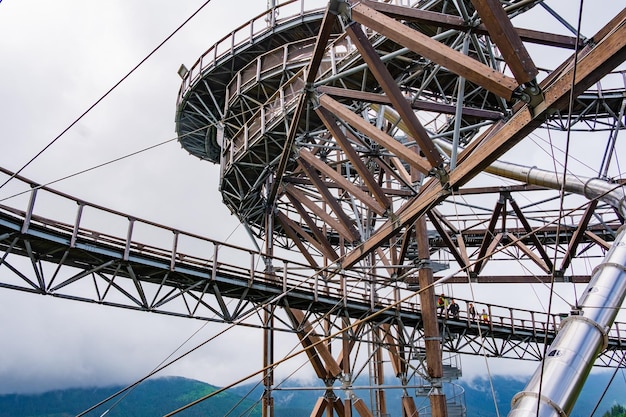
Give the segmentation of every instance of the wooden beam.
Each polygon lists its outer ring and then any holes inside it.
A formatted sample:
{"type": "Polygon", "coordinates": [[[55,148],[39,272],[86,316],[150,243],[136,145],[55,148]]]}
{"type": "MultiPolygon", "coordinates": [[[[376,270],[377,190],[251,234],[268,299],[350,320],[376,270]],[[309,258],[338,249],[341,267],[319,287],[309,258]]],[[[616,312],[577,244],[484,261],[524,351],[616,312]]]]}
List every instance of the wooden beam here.
{"type": "Polygon", "coordinates": [[[533,231],[531,227],[529,222],[526,217],[523,213],[521,209],[513,198],[509,197],[508,199],[513,209],[523,226],[525,231],[533,242],[537,250],[541,256],[547,268],[545,272],[551,273],[554,265],[550,257],[547,253],[543,246],[536,235],[533,231]]]}
{"type": "Polygon", "coordinates": [[[331,209],[335,214],[339,222],[340,222],[350,231],[354,238],[354,240],[358,240],[360,236],[354,225],[354,220],[349,217],[344,211],[334,195],[330,191],[327,185],[317,174],[317,172],[314,167],[304,161],[299,161],[300,165],[307,175],[313,185],[315,186],[331,209]]]}
{"type": "Polygon", "coordinates": [[[495,236],[495,226],[504,206],[504,199],[501,195],[498,201],[495,206],[486,231],[484,235],[483,240],[480,247],[477,260],[474,266],[474,272],[479,273],[482,268],[483,264],[486,260],[484,259],[488,252],[491,243],[495,236]]]}
{"type": "Polygon", "coordinates": [[[338,255],[328,240],[323,231],[319,228],[314,220],[305,209],[301,203],[297,199],[290,195],[287,195],[292,205],[298,212],[307,225],[312,234],[319,244],[323,249],[323,254],[328,254],[330,259],[337,259],[338,255]]]}
{"type": "Polygon", "coordinates": [[[421,150],[432,167],[439,167],[443,165],[443,160],[425,128],[420,123],[399,87],[381,60],[378,54],[359,25],[351,24],[345,29],[359,51],[363,60],[367,63],[369,71],[374,75],[383,90],[400,116],[407,126],[408,133],[418,144],[421,150]]]}
{"type": "Polygon", "coordinates": [[[431,222],[439,234],[444,243],[455,259],[464,270],[469,266],[469,264],[458,249],[447,232],[443,227],[439,221],[439,219],[432,211],[428,211],[427,214],[431,222]]]}
{"type": "MultiPolygon", "coordinates": [[[[335,97],[339,97],[357,100],[369,103],[384,104],[391,104],[391,100],[385,95],[381,94],[348,89],[331,86],[320,86],[316,88],[318,92],[328,94],[335,97]]],[[[448,104],[421,100],[410,101],[411,109],[448,114],[452,115],[456,113],[456,106],[448,104]]],[[[473,117],[491,120],[497,120],[503,118],[504,115],[500,112],[490,110],[486,110],[468,107],[462,107],[462,116],[467,117],[473,117]]]]}
{"type": "MultiPolygon", "coordinates": [[[[471,31],[480,35],[488,34],[487,27],[483,24],[476,26],[472,26],[465,22],[463,18],[432,11],[413,8],[411,7],[399,6],[383,2],[374,2],[367,0],[363,0],[362,2],[392,18],[420,24],[429,25],[442,28],[451,29],[467,32],[471,31]]],[[[521,28],[514,28],[521,39],[525,42],[569,49],[574,49],[576,45],[576,37],[556,34],[534,30],[521,28]]]]}
{"type": "Polygon", "coordinates": [[[359,187],[352,183],[324,162],[315,156],[309,151],[305,149],[300,149],[299,158],[305,161],[310,165],[335,182],[342,188],[361,201],[379,215],[385,214],[386,208],[381,205],[373,198],[359,187]]]}
{"type": "Polygon", "coordinates": [[[391,208],[391,200],[385,194],[372,174],[364,163],[359,155],[352,146],[343,132],[337,123],[335,117],[327,110],[321,107],[317,107],[316,112],[324,124],[335,139],[352,165],[366,185],[373,196],[385,210],[391,208]]]}
{"type": "Polygon", "coordinates": [[[507,236],[522,252],[545,272],[549,274],[552,273],[552,268],[541,258],[536,254],[527,246],[519,239],[511,233],[506,233],[507,236]]]}
{"type": "MultiPolygon", "coordinates": [[[[567,107],[570,91],[576,97],[624,61],[626,57],[626,28],[622,18],[613,28],[603,29],[606,36],[597,40],[596,44],[590,46],[590,50],[581,56],[577,64],[576,79],[573,79],[573,70],[566,70],[558,72],[547,85],[541,84],[545,99],[532,109],[525,104],[506,121],[494,127],[475,140],[480,146],[472,147],[461,153],[456,169],[450,172],[449,185],[452,190],[463,185],[483,170],[508,150],[542,124],[543,119],[554,111],[567,107]]],[[[345,256],[341,263],[343,268],[349,268],[406,226],[416,221],[425,211],[446,198],[449,192],[437,179],[430,179],[422,187],[417,195],[396,211],[396,215],[378,228],[367,241],[345,256]]]]}
{"type": "Polygon", "coordinates": [[[291,184],[286,184],[285,189],[287,194],[308,208],[312,212],[321,219],[331,228],[339,233],[346,240],[351,242],[358,239],[358,233],[351,224],[347,225],[333,217],[314,202],[309,199],[303,192],[291,184]]]}
{"type": "Polygon", "coordinates": [[[412,28],[369,7],[363,3],[352,5],[351,12],[352,19],[368,27],[416,53],[417,53],[476,84],[507,100],[511,100],[513,93],[518,86],[516,80],[503,74],[480,62],[435,40],[412,28]]]}
{"type": "Polygon", "coordinates": [[[325,55],[328,42],[332,33],[333,26],[337,21],[337,15],[330,9],[332,2],[329,2],[322,21],[320,30],[319,30],[314,48],[313,54],[306,71],[306,83],[309,84],[313,82],[317,78],[317,74],[322,61],[325,55]]]}
{"type": "Polygon", "coordinates": [[[309,263],[314,269],[319,269],[319,265],[308,249],[304,245],[296,232],[291,226],[291,221],[282,213],[278,212],[276,218],[283,228],[283,229],[292,242],[294,242],[302,254],[309,263]]]}
{"type": "Polygon", "coordinates": [[[419,156],[416,152],[411,151],[404,145],[391,136],[380,130],[343,105],[327,95],[323,95],[319,97],[321,106],[333,113],[341,119],[385,148],[423,173],[427,175],[432,167],[428,161],[424,158],[419,156]]]}
{"type": "Polygon", "coordinates": [[[504,59],[517,81],[521,84],[528,83],[536,78],[538,71],[528,52],[523,44],[519,35],[515,30],[508,16],[504,10],[499,0],[472,0],[472,3],[480,16],[489,33],[490,37],[498,47],[504,59]]]}
{"type": "Polygon", "coordinates": [[[590,231],[585,231],[585,235],[590,239],[600,246],[606,250],[610,250],[611,244],[601,238],[592,232],[590,231]]]}
{"type": "MultiPolygon", "coordinates": [[[[303,238],[309,243],[316,248],[319,252],[333,261],[337,259],[338,255],[332,249],[332,252],[327,251],[326,247],[307,232],[303,228],[301,225],[287,217],[285,214],[279,211],[276,215],[281,224],[285,227],[286,231],[290,231],[295,232],[296,236],[295,237],[298,242],[299,240],[298,235],[303,238]]],[[[303,254],[308,251],[304,248],[303,254]]],[[[298,247],[300,248],[300,246],[297,242],[298,247]]]]}
{"type": "Polygon", "coordinates": [[[301,330],[298,334],[302,333],[305,337],[304,338],[308,339],[316,352],[323,360],[327,370],[331,376],[335,377],[341,374],[341,369],[337,362],[333,357],[327,345],[321,342],[321,338],[317,336],[311,324],[305,317],[304,313],[300,310],[294,309],[289,309],[295,319],[297,320],[298,326],[301,330]]]}

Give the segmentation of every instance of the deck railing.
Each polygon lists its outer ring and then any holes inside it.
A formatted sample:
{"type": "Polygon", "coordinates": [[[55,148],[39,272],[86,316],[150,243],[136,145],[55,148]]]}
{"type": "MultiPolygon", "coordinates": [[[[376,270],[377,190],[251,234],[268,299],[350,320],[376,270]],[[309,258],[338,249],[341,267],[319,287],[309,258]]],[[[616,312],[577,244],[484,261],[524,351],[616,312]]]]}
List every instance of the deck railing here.
{"type": "MultiPolygon", "coordinates": [[[[265,284],[280,288],[283,292],[296,291],[307,293],[316,301],[323,297],[329,300],[368,306],[373,311],[391,306],[407,313],[421,314],[419,296],[388,277],[370,272],[322,270],[316,269],[307,264],[278,256],[270,257],[256,250],[224,242],[176,229],[87,202],[33,182],[20,176],[16,176],[11,182],[17,192],[21,191],[21,203],[26,207],[21,209],[4,204],[0,205],[0,241],[8,241],[14,233],[33,233],[69,247],[99,252],[124,261],[144,262],[160,268],[183,272],[203,278],[214,279],[219,275],[252,284],[265,284]],[[63,206],[61,216],[73,218],[74,222],[51,220],[49,214],[63,206]],[[9,228],[13,224],[14,232],[1,233],[9,228]],[[67,207],[74,207],[74,212],[68,214],[67,207]]],[[[461,308],[457,318],[443,313],[440,320],[456,325],[479,326],[484,328],[513,334],[523,332],[534,336],[556,331],[569,312],[548,313],[464,299],[454,298],[461,308]],[[477,317],[469,317],[468,304],[474,303],[477,317]],[[482,320],[480,316],[483,308],[487,311],[488,320],[482,320]]],[[[609,333],[611,338],[620,340],[626,337],[626,324],[615,322],[609,333]]],[[[51,293],[60,290],[62,286],[49,282],[45,288],[51,293]]],[[[9,177],[14,174],[0,167],[0,172],[9,177]]]]}

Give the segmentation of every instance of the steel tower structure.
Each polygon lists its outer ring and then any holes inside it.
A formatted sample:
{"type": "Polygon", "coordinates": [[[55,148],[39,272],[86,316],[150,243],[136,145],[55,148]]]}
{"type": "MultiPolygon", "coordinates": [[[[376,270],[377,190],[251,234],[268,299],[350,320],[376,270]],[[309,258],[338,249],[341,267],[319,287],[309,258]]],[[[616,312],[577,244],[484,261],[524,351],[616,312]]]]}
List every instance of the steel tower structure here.
{"type": "MultiPolygon", "coordinates": [[[[522,0],[341,1],[317,2],[294,0],[278,4],[223,37],[190,67],[178,71],[183,80],[177,104],[176,123],[180,144],[193,155],[221,165],[220,188],[224,203],[262,244],[258,250],[245,249],[162,226],[66,196],[17,176],[31,196],[25,208],[0,206],[0,265],[16,276],[0,278],[1,287],[108,305],[254,327],[263,331],[263,416],[273,416],[274,368],[286,359],[275,357],[277,333],[295,333],[324,390],[310,415],[387,416],[390,386],[400,390],[403,415],[463,416],[444,388],[454,370],[440,351],[539,360],[563,355],[548,355],[545,345],[555,341],[559,326],[583,328],[600,344],[588,353],[602,365],[617,366],[623,361],[624,326],[610,317],[581,320],[589,303],[572,301],[571,312],[541,312],[482,299],[489,321],[475,321],[465,306],[480,300],[452,288],[487,283],[593,283],[585,294],[598,294],[598,275],[584,268],[589,262],[603,270],[620,269],[613,257],[601,261],[616,239],[624,218],[619,132],[624,128],[625,94],[626,10],[619,11],[593,33],[580,33],[546,1],[522,0]],[[73,223],[52,220],[36,209],[50,196],[78,208],[73,223]],[[448,284],[463,306],[459,317],[436,316],[435,293],[448,284]],[[125,235],[111,236],[86,225],[92,211],[103,212],[125,225],[125,235]],[[550,153],[549,164],[533,167],[541,134],[553,140],[551,151],[571,155],[569,160],[550,153]],[[151,245],[139,236],[143,228],[152,228],[172,240],[151,245]],[[413,391],[429,395],[430,410],[418,410],[413,391]],[[29,260],[24,273],[13,255],[29,260]],[[601,149],[596,162],[590,148],[601,149]]],[[[529,388],[517,402],[539,404],[543,392],[529,388]]],[[[548,412],[566,412],[575,400],[577,385],[562,403],[548,412]]],[[[610,280],[624,282],[618,274],[610,280]]]]}
{"type": "MultiPolygon", "coordinates": [[[[454,265],[445,282],[534,282],[575,281],[582,278],[568,272],[577,254],[608,247],[624,217],[619,204],[601,203],[621,176],[608,177],[608,169],[624,114],[624,73],[615,73],[619,84],[606,90],[606,76],[622,64],[626,53],[623,10],[594,35],[586,39],[544,2],[483,0],[461,1],[331,1],[323,11],[287,15],[275,4],[265,17],[269,27],[257,34],[251,22],[247,40],[237,43],[236,31],[205,53],[183,78],[176,119],[179,141],[189,153],[221,165],[220,188],[224,202],[261,241],[270,256],[279,248],[298,251],[324,282],[334,282],[346,269],[361,273],[375,307],[377,296],[402,284],[409,290],[418,289],[424,316],[424,342],[433,416],[446,415],[442,390],[441,333],[435,315],[434,270],[442,252],[454,265]],[[564,130],[607,131],[606,150],[597,175],[606,185],[597,193],[590,193],[592,179],[577,179],[579,193],[591,199],[587,204],[576,198],[538,213],[532,203],[522,209],[513,195],[537,192],[528,200],[545,202],[556,197],[540,190],[554,188],[563,194],[572,184],[558,170],[534,175],[528,163],[501,171],[497,160],[539,128],[564,130]],[[540,11],[574,32],[569,36],[533,28],[517,28],[513,22],[540,11]],[[482,186],[481,171],[518,180],[505,186],[482,186]],[[521,273],[486,268],[497,258],[518,261],[521,273]],[[476,215],[475,195],[484,202],[491,192],[494,206],[476,215]],[[549,59],[565,51],[571,55],[556,65],[549,59]],[[540,44],[548,61],[528,51],[540,44]]],[[[337,315],[342,331],[342,353],[337,362],[317,337],[329,333],[330,321],[315,331],[307,319],[311,312],[288,309],[289,318],[301,332],[302,345],[316,347],[310,359],[320,379],[352,383],[351,349],[358,324],[337,315]]],[[[390,351],[395,374],[406,383],[408,368],[402,323],[387,323],[373,328],[369,340],[380,345],[397,335],[390,351]]],[[[339,406],[330,389],[311,414],[349,415],[352,407],[364,417],[373,414],[356,399],[339,406]]],[[[372,355],[373,381],[383,380],[380,356],[372,355]]],[[[271,410],[271,371],[266,377],[266,410],[271,410]]],[[[416,413],[411,399],[404,396],[404,415],[416,413]]],[[[272,314],[269,310],[266,348],[270,348],[272,314]]],[[[378,397],[378,413],[385,413],[384,396],[378,397]]],[[[287,2],[284,7],[301,5],[305,2],[287,2]]],[[[275,266],[268,262],[267,271],[272,275],[275,266]]]]}

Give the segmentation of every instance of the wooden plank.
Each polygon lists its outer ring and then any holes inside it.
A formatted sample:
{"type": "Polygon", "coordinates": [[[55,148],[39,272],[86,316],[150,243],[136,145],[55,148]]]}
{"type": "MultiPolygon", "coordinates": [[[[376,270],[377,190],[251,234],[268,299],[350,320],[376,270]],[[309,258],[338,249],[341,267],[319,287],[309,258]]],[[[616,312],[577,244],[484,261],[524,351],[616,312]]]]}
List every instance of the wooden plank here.
{"type": "Polygon", "coordinates": [[[428,210],[427,214],[431,222],[439,234],[444,243],[455,259],[463,269],[468,268],[469,264],[458,249],[450,237],[450,236],[440,223],[438,218],[435,214],[428,210]]]}
{"type": "Polygon", "coordinates": [[[351,225],[347,225],[333,217],[314,202],[309,199],[303,192],[291,184],[286,184],[285,189],[287,194],[308,208],[312,212],[321,219],[331,228],[336,231],[345,239],[351,242],[358,239],[358,233],[351,225]]]}
{"type": "MultiPolygon", "coordinates": [[[[277,212],[276,216],[287,232],[295,232],[295,241],[300,241],[298,235],[303,238],[309,243],[316,248],[319,252],[333,261],[337,259],[338,255],[333,251],[327,251],[326,246],[319,242],[306,231],[304,229],[300,224],[289,218],[282,212],[277,212]]],[[[302,253],[308,252],[306,248],[303,247],[304,251],[302,253]]],[[[311,259],[308,256],[307,259],[311,259]]],[[[300,248],[300,245],[297,246],[300,248]]]]}
{"type": "Polygon", "coordinates": [[[314,220],[304,208],[302,204],[297,199],[290,195],[287,195],[292,205],[300,215],[307,225],[314,237],[324,250],[323,249],[323,253],[329,255],[329,259],[337,259],[338,255],[328,240],[323,231],[319,228],[314,220]]]}
{"type": "Polygon", "coordinates": [[[308,249],[304,245],[295,230],[291,226],[291,221],[287,218],[288,217],[279,211],[276,216],[283,229],[287,235],[296,245],[305,258],[314,269],[319,269],[319,265],[308,249]]]}
{"type": "MultiPolygon", "coordinates": [[[[332,96],[358,100],[370,103],[383,104],[391,104],[391,100],[385,95],[357,90],[353,90],[330,86],[320,86],[316,88],[318,92],[328,94],[332,96]]],[[[412,109],[448,114],[456,114],[456,106],[443,103],[438,103],[421,100],[413,100],[410,104],[412,109]]],[[[483,119],[494,120],[500,119],[504,116],[500,112],[467,107],[462,107],[462,116],[475,117],[483,119]]]]}
{"type": "Polygon", "coordinates": [[[346,228],[350,230],[355,240],[359,240],[360,236],[354,225],[354,220],[349,217],[344,211],[334,195],[333,196],[328,187],[328,183],[324,182],[317,174],[316,170],[310,165],[304,161],[300,161],[300,165],[308,176],[312,184],[315,186],[331,209],[336,214],[337,218],[346,228]]]}
{"type": "Polygon", "coordinates": [[[545,272],[549,274],[552,272],[550,266],[545,263],[543,259],[536,254],[527,246],[519,239],[511,233],[507,233],[507,235],[511,241],[515,245],[527,256],[537,265],[545,272]]]}
{"type": "Polygon", "coordinates": [[[343,105],[327,95],[323,95],[319,97],[321,106],[332,112],[337,116],[385,148],[423,173],[428,174],[431,168],[430,164],[426,159],[421,157],[415,152],[410,150],[404,145],[391,136],[380,130],[343,105]]]}
{"type": "Polygon", "coordinates": [[[312,347],[323,360],[327,371],[328,371],[331,376],[335,377],[341,374],[341,369],[337,362],[332,355],[328,347],[325,343],[322,343],[322,339],[316,334],[310,322],[306,319],[304,314],[301,310],[291,309],[290,311],[298,322],[302,332],[311,343],[312,347]]]}
{"type": "Polygon", "coordinates": [[[480,62],[437,41],[367,6],[363,3],[358,3],[351,8],[351,15],[354,20],[393,40],[399,44],[415,52],[478,85],[507,100],[511,100],[513,93],[518,86],[516,80],[501,73],[480,62]]]}

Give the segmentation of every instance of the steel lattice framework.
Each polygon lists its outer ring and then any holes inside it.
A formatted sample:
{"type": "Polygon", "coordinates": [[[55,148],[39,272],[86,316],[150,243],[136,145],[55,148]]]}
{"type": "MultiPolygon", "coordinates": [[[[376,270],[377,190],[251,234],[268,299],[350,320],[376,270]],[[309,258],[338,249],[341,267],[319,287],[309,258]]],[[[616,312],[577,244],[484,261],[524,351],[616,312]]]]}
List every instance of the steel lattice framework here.
{"type": "MultiPolygon", "coordinates": [[[[212,73],[221,66],[217,60],[196,64],[181,86],[177,127],[181,142],[192,153],[221,165],[221,191],[225,204],[264,241],[269,254],[279,247],[298,250],[312,267],[324,270],[324,278],[332,281],[334,273],[355,268],[363,273],[387,276],[371,280],[382,287],[399,282],[421,290],[421,302],[426,311],[434,311],[433,263],[444,252],[454,265],[451,281],[522,282],[585,281],[584,277],[568,273],[578,254],[600,254],[608,248],[625,214],[594,196],[589,204],[574,195],[556,205],[534,206],[564,197],[544,192],[546,188],[564,188],[566,180],[550,182],[536,179],[526,167],[516,178],[521,184],[466,188],[482,171],[502,175],[503,169],[493,166],[501,156],[539,128],[558,130],[610,131],[603,162],[595,176],[606,177],[624,112],[623,81],[614,88],[604,89],[600,81],[624,61],[624,10],[591,38],[564,36],[537,30],[515,28],[511,19],[541,7],[554,15],[553,9],[532,1],[475,1],[421,1],[412,6],[392,1],[331,1],[320,18],[317,32],[280,46],[233,70],[228,85],[211,83],[212,73]],[[552,50],[576,50],[557,67],[534,60],[525,45],[539,44],[552,50]],[[521,268],[487,268],[495,259],[518,263],[521,268]],[[187,134],[205,136],[190,147],[187,134]],[[531,203],[521,208],[517,196],[523,194],[531,203]],[[222,118],[206,119],[222,111],[222,118]]],[[[438,341],[425,344],[428,374],[435,381],[442,376],[441,362],[435,357],[440,345],[438,341]]],[[[317,373],[320,378],[349,376],[349,357],[342,358],[344,369],[333,366],[317,373]]],[[[438,329],[435,318],[428,318],[423,324],[426,340],[438,339],[446,331],[438,329]]],[[[321,415],[323,409],[342,416],[346,410],[332,407],[335,397],[324,397],[312,414],[321,415]]],[[[435,415],[444,415],[441,399],[435,395],[430,399],[435,415]]],[[[270,408],[271,380],[267,380],[266,408],[270,408]]],[[[404,413],[413,414],[412,400],[406,399],[404,413]]],[[[371,411],[347,400],[363,416],[371,411]]],[[[293,35],[292,26],[285,21],[286,38],[293,35]]],[[[582,179],[584,196],[590,180],[582,179]]],[[[407,374],[397,365],[397,376],[407,374]]]]}
{"type": "MultiPolygon", "coordinates": [[[[389,368],[401,387],[403,416],[417,415],[416,403],[407,390],[427,382],[433,416],[446,415],[446,398],[442,390],[446,376],[441,351],[538,360],[544,357],[544,343],[551,343],[564,315],[542,313],[484,302],[489,320],[477,322],[465,308],[458,317],[436,316],[435,284],[588,282],[591,274],[576,268],[577,261],[599,263],[625,220],[614,195],[622,192],[623,177],[611,165],[619,149],[618,133],[624,126],[626,84],[622,65],[626,56],[626,10],[620,11],[592,36],[573,36],[514,25],[547,14],[568,29],[572,26],[544,2],[483,0],[379,1],[331,0],[325,9],[309,10],[303,1],[292,0],[276,6],[225,36],[185,71],[177,105],[176,122],[180,143],[193,155],[220,165],[222,201],[265,245],[260,253],[174,230],[78,201],[74,224],[48,219],[34,210],[38,187],[22,179],[33,191],[27,208],[2,207],[0,222],[1,266],[14,274],[2,287],[121,307],[261,328],[264,334],[263,416],[273,416],[274,332],[295,333],[326,392],[312,408],[311,416],[386,415],[385,384],[389,368]],[[538,132],[549,134],[585,132],[605,153],[584,178],[550,167],[543,171],[521,164],[530,143],[541,141],[538,132]],[[84,227],[84,210],[96,209],[127,220],[125,238],[84,227]],[[170,248],[142,241],[137,235],[138,226],[167,230],[170,248]],[[369,403],[352,390],[358,377],[367,374],[374,395],[369,403]],[[502,162],[514,155],[516,164],[502,162]]],[[[597,364],[614,367],[623,361],[624,326],[616,322],[597,364]]],[[[554,146],[549,160],[559,161],[554,146]]]]}

